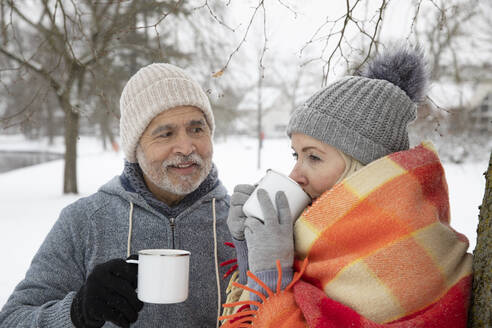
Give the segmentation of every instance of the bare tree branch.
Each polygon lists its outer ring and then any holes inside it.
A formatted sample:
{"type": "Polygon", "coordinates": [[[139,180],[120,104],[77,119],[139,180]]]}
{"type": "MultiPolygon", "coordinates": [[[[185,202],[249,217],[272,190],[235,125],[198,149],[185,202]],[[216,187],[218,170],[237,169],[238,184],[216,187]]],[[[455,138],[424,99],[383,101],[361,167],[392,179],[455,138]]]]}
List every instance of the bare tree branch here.
{"type": "Polygon", "coordinates": [[[294,14],[294,18],[297,18],[298,14],[298,13],[289,6],[282,1],[283,0],[278,0],[279,3],[284,7],[294,14]]]}
{"type": "Polygon", "coordinates": [[[420,11],[421,5],[423,0],[418,0],[415,10],[412,20],[411,26],[410,27],[410,31],[406,38],[407,40],[408,41],[410,37],[414,32],[415,22],[416,24],[417,20],[420,11]]]}
{"type": "MultiPolygon", "coordinates": [[[[8,122],[14,118],[15,118],[21,115],[26,112],[30,107],[32,113],[36,110],[31,108],[31,106],[37,99],[38,101],[38,97],[40,93],[40,89],[38,89],[35,93],[33,97],[31,97],[31,99],[26,105],[25,104],[21,110],[15,113],[9,115],[3,116],[0,117],[0,121],[8,122]]],[[[8,124],[4,126],[5,129],[13,126],[8,124]]],[[[20,122],[14,125],[21,124],[22,122],[21,120],[21,122],[20,122]]]]}
{"type": "Polygon", "coordinates": [[[22,66],[26,66],[28,68],[32,71],[40,75],[42,78],[47,80],[53,88],[57,91],[61,90],[61,85],[46,71],[42,68],[35,67],[32,63],[24,60],[7,51],[2,47],[0,47],[0,53],[4,54],[7,57],[13,60],[22,66]]]}
{"type": "Polygon", "coordinates": [[[450,110],[446,109],[445,108],[438,105],[430,96],[426,96],[426,99],[436,108],[449,114],[453,113],[450,110]]]}
{"type": "Polygon", "coordinates": [[[255,8],[253,13],[251,16],[245,32],[242,39],[234,50],[229,56],[226,62],[226,63],[220,70],[213,74],[213,77],[219,77],[224,73],[231,61],[233,57],[239,50],[245,42],[247,38],[247,36],[252,25],[254,19],[260,7],[262,7],[264,3],[264,0],[260,0],[258,4],[255,8]]]}
{"type": "Polygon", "coordinates": [[[267,48],[268,39],[267,36],[267,28],[266,9],[263,2],[262,2],[261,6],[263,10],[263,46],[261,52],[259,63],[260,71],[260,77],[264,79],[264,75],[265,67],[263,63],[264,58],[267,48]]]}
{"type": "Polygon", "coordinates": [[[379,44],[379,36],[385,11],[390,0],[380,0],[377,13],[374,17],[375,21],[369,20],[373,27],[370,32],[364,24],[368,19],[361,20],[355,17],[354,11],[363,3],[368,4],[360,0],[356,0],[351,3],[350,0],[345,0],[345,13],[334,20],[331,20],[327,17],[324,23],[319,26],[311,37],[300,50],[301,56],[307,47],[319,42],[323,42],[319,56],[307,60],[300,66],[303,66],[318,61],[322,62],[322,86],[326,85],[332,66],[342,60],[344,60],[348,69],[350,61],[349,57],[355,50],[353,40],[350,40],[349,30],[353,27],[359,31],[359,35],[365,37],[368,41],[367,45],[363,45],[365,50],[360,49],[356,50],[366,55],[354,70],[358,70],[365,64],[379,44]],[[326,28],[328,28],[327,34],[321,35],[326,28]]]}
{"type": "Polygon", "coordinates": [[[370,36],[370,41],[369,48],[367,52],[367,55],[361,63],[357,66],[355,70],[358,71],[367,61],[370,57],[371,55],[372,47],[377,43],[376,36],[378,32],[378,28],[383,19],[383,14],[388,2],[388,0],[382,0],[381,6],[379,9],[379,17],[374,28],[374,31],[372,36],[370,36]]]}
{"type": "Polygon", "coordinates": [[[208,2],[208,0],[205,0],[204,4],[194,9],[197,10],[204,8],[207,8],[211,17],[217,22],[224,27],[232,32],[235,32],[235,29],[226,24],[223,20],[220,19],[210,6],[208,2]]]}

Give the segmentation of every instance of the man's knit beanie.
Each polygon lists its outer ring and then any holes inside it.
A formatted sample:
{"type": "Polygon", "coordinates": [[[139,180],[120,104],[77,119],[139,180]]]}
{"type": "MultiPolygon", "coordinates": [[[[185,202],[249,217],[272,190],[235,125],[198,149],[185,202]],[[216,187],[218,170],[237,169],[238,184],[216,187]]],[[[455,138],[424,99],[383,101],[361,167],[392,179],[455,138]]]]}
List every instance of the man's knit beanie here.
{"type": "Polygon", "coordinates": [[[120,132],[122,147],[127,161],[131,163],[137,162],[136,155],[136,148],[141,136],[153,118],[165,111],[180,106],[195,106],[203,112],[212,134],[214,130],[214,118],[208,97],[197,82],[188,74],[178,67],[164,63],[155,63],[140,69],[127,83],[122,92],[120,100],[120,132]]]}
{"type": "Polygon", "coordinates": [[[417,105],[423,98],[427,80],[427,73],[421,50],[404,47],[399,47],[376,57],[359,76],[347,76],[320,90],[294,111],[290,119],[287,129],[289,137],[294,133],[301,133],[315,138],[336,148],[365,165],[379,158],[391,153],[409,149],[409,141],[407,125],[416,118],[417,105]]]}

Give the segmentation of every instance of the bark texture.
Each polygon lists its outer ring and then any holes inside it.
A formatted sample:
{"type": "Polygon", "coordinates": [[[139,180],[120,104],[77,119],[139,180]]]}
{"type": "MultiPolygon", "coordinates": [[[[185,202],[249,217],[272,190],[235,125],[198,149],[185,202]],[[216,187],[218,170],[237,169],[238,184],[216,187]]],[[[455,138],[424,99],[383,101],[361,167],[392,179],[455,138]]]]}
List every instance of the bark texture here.
{"type": "Polygon", "coordinates": [[[65,157],[64,178],[64,182],[63,193],[67,194],[71,193],[76,194],[78,193],[76,168],[77,156],[77,144],[78,138],[79,118],[79,114],[67,109],[65,119],[65,157]]]}
{"type": "Polygon", "coordinates": [[[473,328],[492,327],[492,153],[491,155],[488,168],[484,174],[486,179],[486,186],[483,201],[480,207],[479,222],[477,233],[477,243],[474,252],[473,266],[474,276],[472,296],[468,326],[473,328]]]}

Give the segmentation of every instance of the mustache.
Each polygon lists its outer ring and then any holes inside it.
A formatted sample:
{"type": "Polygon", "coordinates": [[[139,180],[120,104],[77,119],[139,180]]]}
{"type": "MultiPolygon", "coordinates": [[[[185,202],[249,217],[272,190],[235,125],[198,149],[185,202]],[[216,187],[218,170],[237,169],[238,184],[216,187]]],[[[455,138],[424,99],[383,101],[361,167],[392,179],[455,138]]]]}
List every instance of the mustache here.
{"type": "Polygon", "coordinates": [[[189,155],[178,155],[172,158],[167,159],[162,162],[162,167],[165,168],[171,166],[175,166],[186,163],[190,163],[190,162],[197,165],[202,166],[204,161],[203,160],[201,156],[196,153],[192,153],[189,155]]]}

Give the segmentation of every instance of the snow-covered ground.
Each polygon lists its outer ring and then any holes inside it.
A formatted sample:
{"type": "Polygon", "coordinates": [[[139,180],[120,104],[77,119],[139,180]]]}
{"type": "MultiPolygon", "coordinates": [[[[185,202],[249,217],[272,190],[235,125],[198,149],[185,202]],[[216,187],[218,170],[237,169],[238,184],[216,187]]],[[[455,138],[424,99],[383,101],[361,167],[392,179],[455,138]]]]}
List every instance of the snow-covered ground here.
{"type": "MultiPolygon", "coordinates": [[[[4,305],[16,284],[23,278],[32,258],[58,216],[61,209],[78,198],[94,193],[99,186],[122,171],[123,158],[121,153],[103,152],[100,142],[90,138],[83,138],[79,141],[78,180],[80,195],[62,196],[63,161],[59,160],[16,170],[0,174],[0,247],[3,251],[5,258],[0,271],[0,308],[4,305]]],[[[216,140],[214,161],[218,167],[220,178],[231,193],[235,184],[255,182],[262,176],[267,168],[271,168],[288,173],[293,165],[289,140],[285,139],[265,140],[262,155],[262,168],[257,170],[257,144],[254,139],[238,137],[216,140]]],[[[450,193],[452,224],[455,229],[465,234],[470,239],[470,252],[475,247],[478,218],[478,207],[482,200],[485,182],[482,173],[486,170],[487,162],[459,165],[445,163],[445,167],[450,193]]],[[[63,144],[60,139],[54,146],[49,147],[43,142],[27,142],[20,136],[0,137],[0,150],[40,150],[63,151],[63,144]]]]}

